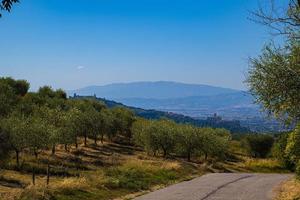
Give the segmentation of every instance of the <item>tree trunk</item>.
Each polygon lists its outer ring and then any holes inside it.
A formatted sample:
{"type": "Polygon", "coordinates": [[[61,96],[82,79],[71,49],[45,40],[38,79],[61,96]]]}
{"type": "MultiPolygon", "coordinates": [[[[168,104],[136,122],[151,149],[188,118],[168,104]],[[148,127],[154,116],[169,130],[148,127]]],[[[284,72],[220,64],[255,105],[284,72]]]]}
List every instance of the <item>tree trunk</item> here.
{"type": "Polygon", "coordinates": [[[187,157],[188,162],[192,161],[191,160],[191,152],[189,151],[188,150],[187,157]]]}
{"type": "Polygon", "coordinates": [[[56,148],[54,144],[52,147],[52,155],[54,155],[56,151],[56,148]]]}
{"type": "Polygon", "coordinates": [[[163,157],[166,157],[167,155],[167,150],[165,149],[163,149],[163,157]]]}
{"type": "Polygon", "coordinates": [[[87,146],[87,135],[85,133],[84,138],[84,145],[87,146]]]}
{"type": "Polygon", "coordinates": [[[17,167],[18,169],[20,165],[19,162],[19,151],[17,150],[15,150],[16,156],[16,161],[17,167]]]}
{"type": "Polygon", "coordinates": [[[95,135],[94,139],[94,143],[97,147],[97,136],[95,135]]]}
{"type": "Polygon", "coordinates": [[[75,137],[75,144],[77,150],[78,148],[78,144],[77,137],[75,137]]]}
{"type": "Polygon", "coordinates": [[[205,156],[205,161],[207,161],[208,157],[208,153],[206,151],[205,156]]]}
{"type": "Polygon", "coordinates": [[[38,154],[36,150],[34,150],[34,154],[36,159],[38,159],[38,154]]]}
{"type": "Polygon", "coordinates": [[[47,179],[46,184],[49,185],[50,177],[50,165],[48,162],[47,169],[47,179]]]}
{"type": "Polygon", "coordinates": [[[32,171],[32,182],[34,186],[35,184],[35,168],[33,166],[32,171]]]}
{"type": "Polygon", "coordinates": [[[101,137],[101,142],[103,145],[104,138],[104,134],[102,134],[101,137]]]}

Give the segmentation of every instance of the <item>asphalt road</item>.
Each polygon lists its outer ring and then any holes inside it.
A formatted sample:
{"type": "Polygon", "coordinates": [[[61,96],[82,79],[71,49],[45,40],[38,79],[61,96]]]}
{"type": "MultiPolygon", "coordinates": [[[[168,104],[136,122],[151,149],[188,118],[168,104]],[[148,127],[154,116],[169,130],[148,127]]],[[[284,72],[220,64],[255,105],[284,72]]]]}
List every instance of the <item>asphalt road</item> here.
{"type": "Polygon", "coordinates": [[[292,175],[274,174],[253,174],[227,173],[217,173],[215,174],[208,174],[198,178],[188,181],[174,185],[168,187],[136,198],[135,200],[269,200],[273,198],[274,194],[273,189],[277,186],[282,182],[292,177],[292,175]]]}

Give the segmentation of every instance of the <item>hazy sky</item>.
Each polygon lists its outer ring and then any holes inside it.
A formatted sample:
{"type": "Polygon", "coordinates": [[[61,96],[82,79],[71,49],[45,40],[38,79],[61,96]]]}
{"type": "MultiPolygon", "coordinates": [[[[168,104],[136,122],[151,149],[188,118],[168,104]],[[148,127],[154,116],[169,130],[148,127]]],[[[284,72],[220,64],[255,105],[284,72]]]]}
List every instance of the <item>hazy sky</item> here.
{"type": "Polygon", "coordinates": [[[165,80],[192,83],[200,83],[240,89],[245,89],[243,82],[248,65],[248,57],[258,55],[263,45],[271,38],[267,30],[247,19],[250,10],[254,10],[257,6],[257,0],[111,0],[21,0],[21,4],[16,6],[11,14],[5,14],[0,20],[0,76],[10,76],[29,80],[33,89],[46,84],[56,88],[73,89],[90,85],[101,85],[116,82],[149,81],[165,80]]]}

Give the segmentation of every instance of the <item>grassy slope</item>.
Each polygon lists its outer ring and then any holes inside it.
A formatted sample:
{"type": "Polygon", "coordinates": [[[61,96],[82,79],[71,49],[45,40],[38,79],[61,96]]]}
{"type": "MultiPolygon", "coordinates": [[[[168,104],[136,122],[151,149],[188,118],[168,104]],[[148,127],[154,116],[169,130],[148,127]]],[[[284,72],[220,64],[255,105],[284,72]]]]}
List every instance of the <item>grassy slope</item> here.
{"type": "Polygon", "coordinates": [[[286,170],[281,164],[280,162],[275,159],[269,158],[263,159],[255,158],[257,159],[251,158],[249,157],[246,152],[241,146],[240,142],[234,141],[232,141],[230,147],[230,155],[233,156],[226,161],[219,164],[223,167],[222,168],[226,169],[230,172],[243,172],[264,173],[290,173],[290,171],[286,170]]]}
{"type": "Polygon", "coordinates": [[[26,159],[21,171],[15,171],[16,166],[14,160],[9,161],[7,169],[1,172],[0,181],[0,199],[13,199],[16,197],[29,200],[40,199],[74,200],[78,199],[83,200],[87,199],[91,200],[96,199],[112,199],[128,195],[132,193],[136,193],[171,184],[198,176],[206,172],[205,168],[198,164],[193,164],[178,160],[169,160],[147,156],[144,152],[139,151],[129,146],[112,143],[105,143],[97,146],[93,145],[86,147],[81,146],[77,151],[73,146],[68,153],[61,146],[57,150],[56,154],[53,158],[48,151],[39,156],[38,164],[36,164],[35,158],[28,153],[22,154],[22,160],[26,159]],[[46,187],[46,166],[49,161],[52,167],[51,172],[56,175],[51,176],[50,185],[46,187]],[[33,164],[35,166],[37,174],[36,186],[31,186],[31,173],[33,164]]]}
{"type": "Polygon", "coordinates": [[[11,160],[8,164],[7,169],[1,172],[0,181],[0,199],[14,199],[15,197],[28,200],[42,199],[61,200],[73,200],[120,199],[129,198],[142,193],[196,177],[209,172],[285,172],[276,161],[268,159],[260,159],[252,160],[248,158],[238,142],[232,142],[231,147],[231,153],[232,157],[226,162],[210,162],[210,164],[206,164],[200,161],[198,164],[194,163],[188,163],[181,159],[172,160],[148,156],[143,152],[130,146],[115,144],[117,143],[106,143],[95,146],[91,140],[89,147],[80,146],[77,151],[73,146],[68,153],[60,146],[53,158],[48,151],[40,155],[37,164],[35,158],[28,153],[22,154],[22,158],[25,161],[21,171],[15,171],[15,161],[11,160]],[[52,167],[51,171],[52,175],[49,186],[45,185],[46,180],[45,171],[48,161],[52,167]],[[31,186],[31,176],[32,166],[35,166],[37,174],[36,186],[31,186]]]}

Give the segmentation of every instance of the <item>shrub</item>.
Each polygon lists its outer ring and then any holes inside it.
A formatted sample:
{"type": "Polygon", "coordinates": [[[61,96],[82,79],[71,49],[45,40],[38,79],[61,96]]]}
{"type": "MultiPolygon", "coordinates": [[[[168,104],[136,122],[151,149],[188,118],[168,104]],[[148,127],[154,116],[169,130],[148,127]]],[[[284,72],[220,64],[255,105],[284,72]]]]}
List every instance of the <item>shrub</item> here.
{"type": "Polygon", "coordinates": [[[290,170],[294,170],[295,166],[295,164],[291,161],[289,157],[286,153],[286,148],[289,135],[289,133],[281,133],[280,135],[276,137],[276,140],[273,146],[272,151],[272,156],[278,160],[285,168],[290,170]]]}
{"type": "Polygon", "coordinates": [[[244,140],[244,144],[246,147],[250,155],[255,158],[260,157],[258,158],[263,158],[267,157],[271,150],[274,142],[274,138],[273,137],[269,135],[259,134],[253,134],[255,135],[250,135],[246,136],[244,140]]]}
{"type": "Polygon", "coordinates": [[[296,168],[296,175],[299,180],[300,178],[300,161],[299,161],[296,168]]]}
{"type": "Polygon", "coordinates": [[[288,157],[292,163],[297,164],[300,160],[300,123],[291,134],[290,132],[287,142],[287,144],[285,152],[288,157]]]}

